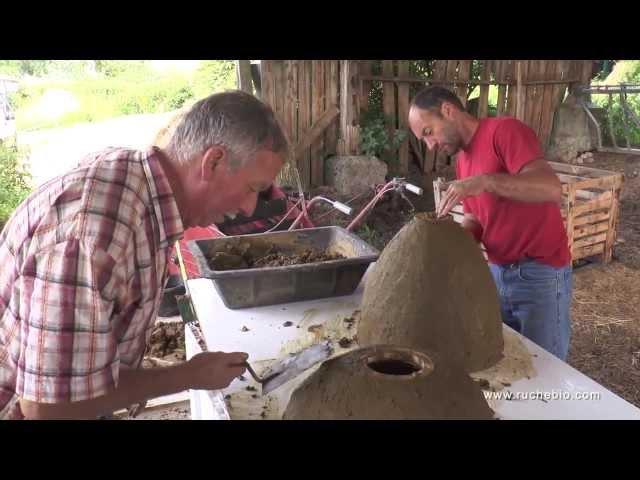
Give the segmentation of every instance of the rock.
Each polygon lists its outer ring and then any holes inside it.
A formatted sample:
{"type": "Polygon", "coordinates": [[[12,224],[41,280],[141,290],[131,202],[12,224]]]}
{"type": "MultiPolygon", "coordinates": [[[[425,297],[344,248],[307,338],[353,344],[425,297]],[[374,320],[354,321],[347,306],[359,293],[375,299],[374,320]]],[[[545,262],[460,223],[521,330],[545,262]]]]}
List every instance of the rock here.
{"type": "Polygon", "coordinates": [[[563,104],[560,105],[555,112],[552,131],[546,156],[570,163],[578,156],[578,152],[583,152],[591,150],[595,145],[592,129],[591,125],[586,113],[580,105],[578,105],[574,96],[569,95],[563,104]]]}
{"type": "Polygon", "coordinates": [[[377,184],[385,183],[385,177],[388,171],[386,163],[374,157],[362,156],[334,156],[328,158],[325,163],[325,180],[328,185],[334,188],[339,194],[346,195],[354,195],[370,191],[377,184]]]}

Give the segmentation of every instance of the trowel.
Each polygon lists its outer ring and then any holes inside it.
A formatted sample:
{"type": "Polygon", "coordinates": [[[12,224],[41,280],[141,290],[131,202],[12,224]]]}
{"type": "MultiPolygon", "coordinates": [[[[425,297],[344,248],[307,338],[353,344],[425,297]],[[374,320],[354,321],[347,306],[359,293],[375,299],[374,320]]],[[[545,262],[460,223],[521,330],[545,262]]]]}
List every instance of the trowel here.
{"type": "Polygon", "coordinates": [[[259,377],[247,362],[243,364],[247,369],[256,382],[261,383],[263,396],[300,375],[312,367],[322,362],[330,357],[334,352],[331,342],[327,340],[321,343],[309,347],[278,361],[270,367],[259,377]]]}
{"type": "MultiPolygon", "coordinates": [[[[329,358],[334,352],[331,342],[327,340],[309,347],[278,361],[263,372],[262,377],[258,376],[254,370],[247,361],[240,366],[245,366],[256,382],[260,383],[262,387],[262,394],[265,395],[303,373],[315,365],[329,358]]],[[[193,334],[202,351],[207,351],[206,343],[198,328],[199,324],[196,312],[193,305],[188,285],[188,280],[178,241],[175,246],[178,262],[185,287],[185,295],[177,295],[176,299],[181,316],[185,324],[190,327],[193,334]]]]}

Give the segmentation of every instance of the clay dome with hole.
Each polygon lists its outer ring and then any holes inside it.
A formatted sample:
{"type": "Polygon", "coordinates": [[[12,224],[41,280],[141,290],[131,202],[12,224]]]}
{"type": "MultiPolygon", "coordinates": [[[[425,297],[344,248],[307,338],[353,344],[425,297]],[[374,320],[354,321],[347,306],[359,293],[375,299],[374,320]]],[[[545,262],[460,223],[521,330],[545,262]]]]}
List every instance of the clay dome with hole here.
{"type": "Polygon", "coordinates": [[[418,349],[434,350],[447,360],[462,365],[467,372],[476,372],[493,366],[501,359],[504,345],[498,293],[486,261],[480,248],[471,235],[450,219],[438,220],[431,214],[418,214],[396,234],[367,275],[362,304],[361,320],[358,329],[358,339],[361,346],[385,344],[401,345],[418,349]]]}
{"type": "Polygon", "coordinates": [[[300,384],[292,394],[283,418],[294,420],[340,420],[345,419],[378,420],[431,419],[491,419],[493,415],[480,388],[461,367],[445,362],[434,352],[385,345],[361,348],[327,361],[300,384]]]}

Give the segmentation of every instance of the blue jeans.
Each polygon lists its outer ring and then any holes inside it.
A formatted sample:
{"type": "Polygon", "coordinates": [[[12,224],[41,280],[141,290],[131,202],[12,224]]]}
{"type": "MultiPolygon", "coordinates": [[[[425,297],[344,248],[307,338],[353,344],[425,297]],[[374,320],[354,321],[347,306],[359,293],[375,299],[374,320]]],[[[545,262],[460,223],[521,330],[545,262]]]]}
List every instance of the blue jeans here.
{"type": "Polygon", "coordinates": [[[530,260],[526,260],[515,264],[501,265],[489,264],[493,276],[499,293],[503,322],[521,334],[562,360],[566,360],[570,338],[570,309],[572,294],[572,265],[561,268],[556,268],[530,260]]]}

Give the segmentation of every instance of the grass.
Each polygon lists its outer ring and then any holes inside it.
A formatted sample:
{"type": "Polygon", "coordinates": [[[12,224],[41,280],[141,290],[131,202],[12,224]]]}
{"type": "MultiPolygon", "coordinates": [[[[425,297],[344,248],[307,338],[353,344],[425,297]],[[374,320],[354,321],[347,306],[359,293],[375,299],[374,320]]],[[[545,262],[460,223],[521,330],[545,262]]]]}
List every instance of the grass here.
{"type": "Polygon", "coordinates": [[[18,131],[25,131],[72,126],[79,123],[100,121],[124,115],[156,113],[163,113],[181,108],[187,102],[194,101],[217,91],[235,88],[235,66],[233,61],[204,61],[197,71],[189,73],[177,71],[157,72],[140,62],[126,62],[122,61],[102,74],[90,75],[73,71],[63,75],[56,71],[43,77],[23,77],[20,90],[12,98],[16,111],[16,123],[18,131]]]}

